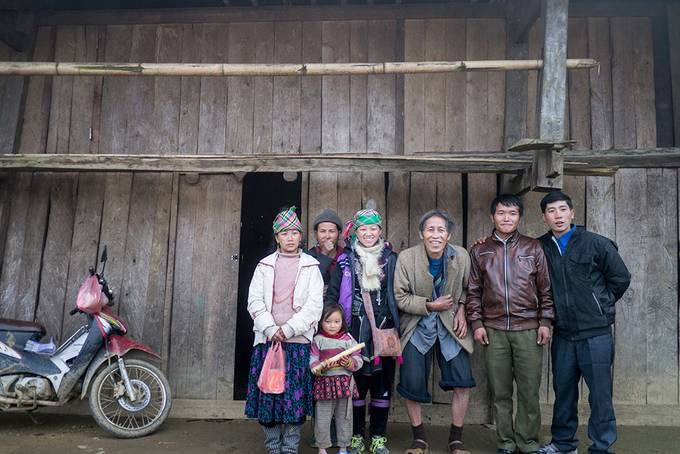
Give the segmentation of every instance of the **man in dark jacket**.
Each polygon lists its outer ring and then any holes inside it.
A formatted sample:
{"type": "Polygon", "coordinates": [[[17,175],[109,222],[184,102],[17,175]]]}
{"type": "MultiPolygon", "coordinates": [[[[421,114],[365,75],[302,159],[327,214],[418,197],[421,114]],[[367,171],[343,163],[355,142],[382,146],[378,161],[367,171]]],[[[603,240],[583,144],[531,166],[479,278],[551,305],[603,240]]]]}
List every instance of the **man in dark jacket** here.
{"type": "Polygon", "coordinates": [[[489,385],[493,394],[496,419],[498,454],[512,454],[518,450],[523,453],[536,453],[539,448],[538,439],[540,427],[539,387],[541,378],[543,345],[549,343],[553,309],[548,266],[539,241],[520,234],[517,230],[523,211],[522,200],[512,195],[499,195],[491,204],[491,218],[495,228],[491,236],[470,249],[471,267],[467,299],[467,314],[474,333],[474,339],[484,346],[489,385]],[[513,378],[517,388],[517,414],[513,425],[513,378]]]}
{"type": "Polygon", "coordinates": [[[614,322],[615,304],[623,295],[630,283],[630,273],[618,253],[616,244],[609,239],[573,225],[574,213],[571,198],[558,190],[545,196],[540,203],[544,221],[551,230],[539,238],[549,264],[556,311],[555,331],[551,351],[555,403],[551,430],[552,441],[540,449],[541,454],[576,454],[578,441],[575,437],[578,424],[579,379],[583,377],[589,389],[589,400],[591,411],[588,427],[588,434],[592,442],[589,453],[608,453],[617,436],[615,415],[612,403],[612,369],[614,350],[611,326],[614,322]]]}
{"type": "Polygon", "coordinates": [[[318,260],[320,264],[320,269],[324,282],[324,294],[330,282],[330,278],[333,274],[337,263],[337,257],[344,252],[344,243],[340,237],[342,230],[342,221],[334,210],[326,208],[314,219],[313,226],[317,244],[306,252],[318,260]]]}

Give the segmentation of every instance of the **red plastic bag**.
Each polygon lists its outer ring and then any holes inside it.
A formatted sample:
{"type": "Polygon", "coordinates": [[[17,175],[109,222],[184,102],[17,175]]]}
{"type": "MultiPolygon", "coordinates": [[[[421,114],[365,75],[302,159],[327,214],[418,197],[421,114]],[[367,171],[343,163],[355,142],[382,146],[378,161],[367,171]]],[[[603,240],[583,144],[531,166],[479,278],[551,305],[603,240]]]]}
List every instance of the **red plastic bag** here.
{"type": "Polygon", "coordinates": [[[81,311],[92,314],[96,314],[101,312],[105,300],[102,295],[101,287],[95,274],[86,278],[79,290],[77,298],[77,306],[81,311]]]}
{"type": "Polygon", "coordinates": [[[263,393],[270,394],[283,394],[285,387],[285,354],[280,342],[274,342],[267,352],[258,381],[258,387],[263,393]]]}

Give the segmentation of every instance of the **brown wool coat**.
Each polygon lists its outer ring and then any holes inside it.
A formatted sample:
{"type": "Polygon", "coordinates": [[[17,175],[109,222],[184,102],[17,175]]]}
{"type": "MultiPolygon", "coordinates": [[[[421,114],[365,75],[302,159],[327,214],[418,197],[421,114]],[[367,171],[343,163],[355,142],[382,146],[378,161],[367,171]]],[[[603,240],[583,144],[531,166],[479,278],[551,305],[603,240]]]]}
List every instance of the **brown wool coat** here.
{"type": "MultiPolygon", "coordinates": [[[[422,317],[429,314],[426,308],[426,301],[431,298],[433,289],[433,278],[429,273],[429,263],[423,243],[403,251],[398,255],[394,280],[394,287],[395,297],[400,313],[400,333],[402,349],[408,343],[422,317]]],[[[470,259],[466,249],[451,244],[456,254],[448,259],[448,277],[445,289],[445,293],[452,295],[454,303],[452,308],[439,314],[442,321],[451,334],[467,352],[472,353],[473,349],[472,333],[469,329],[465,338],[459,339],[453,331],[453,324],[455,313],[458,309],[456,302],[465,302],[470,268],[470,259]]]]}

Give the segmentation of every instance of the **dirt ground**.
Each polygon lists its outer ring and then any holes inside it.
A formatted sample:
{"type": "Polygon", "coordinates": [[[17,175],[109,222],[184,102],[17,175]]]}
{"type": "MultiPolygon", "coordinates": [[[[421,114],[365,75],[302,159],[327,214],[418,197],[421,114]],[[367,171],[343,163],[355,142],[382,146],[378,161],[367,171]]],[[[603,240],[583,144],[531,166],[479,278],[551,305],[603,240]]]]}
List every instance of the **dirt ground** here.
{"type": "MultiPolygon", "coordinates": [[[[0,454],[47,453],[51,454],[74,453],[115,454],[164,454],[168,453],[203,454],[242,452],[247,453],[263,453],[263,436],[257,423],[249,421],[203,420],[170,419],[160,430],[148,437],[132,440],[121,440],[110,437],[97,427],[91,417],[38,414],[32,415],[33,420],[27,414],[0,414],[0,454]]],[[[680,452],[680,435],[677,428],[667,427],[636,427],[626,426],[619,429],[619,440],[615,446],[617,454],[672,454],[680,452]]],[[[479,425],[466,426],[464,438],[473,454],[495,454],[495,449],[493,428],[479,425]]],[[[407,424],[392,423],[388,429],[389,446],[393,453],[401,453],[410,440],[410,430],[407,424]]],[[[433,453],[445,453],[448,427],[431,426],[427,429],[433,453]]],[[[312,429],[308,421],[304,426],[301,453],[311,454],[317,451],[309,446],[312,429]]],[[[587,453],[586,430],[582,426],[578,433],[582,441],[579,451],[583,454],[587,453]]],[[[548,438],[548,427],[543,427],[543,436],[548,438]]]]}

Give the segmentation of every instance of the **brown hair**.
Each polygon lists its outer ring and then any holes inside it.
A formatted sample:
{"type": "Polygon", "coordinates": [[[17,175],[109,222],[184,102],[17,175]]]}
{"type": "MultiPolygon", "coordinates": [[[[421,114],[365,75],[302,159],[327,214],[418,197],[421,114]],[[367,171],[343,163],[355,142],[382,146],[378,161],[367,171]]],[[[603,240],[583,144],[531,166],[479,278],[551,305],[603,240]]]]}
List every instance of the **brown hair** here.
{"type": "Polygon", "coordinates": [[[319,332],[323,331],[322,324],[329,316],[336,312],[340,312],[342,322],[340,332],[345,333],[349,330],[345,319],[343,307],[337,303],[331,303],[324,306],[320,320],[319,319],[318,330],[319,332]]]}

